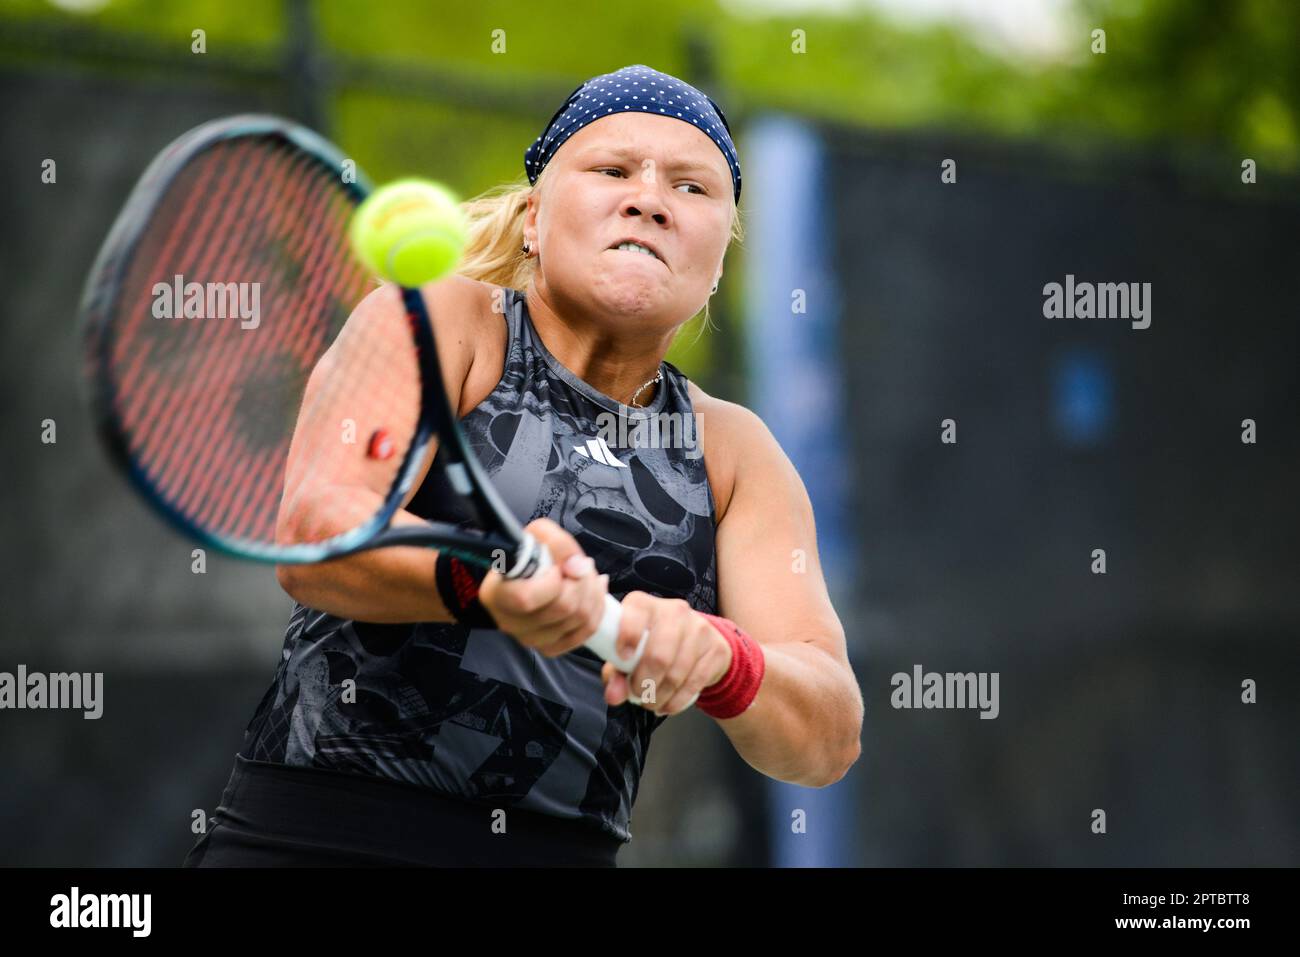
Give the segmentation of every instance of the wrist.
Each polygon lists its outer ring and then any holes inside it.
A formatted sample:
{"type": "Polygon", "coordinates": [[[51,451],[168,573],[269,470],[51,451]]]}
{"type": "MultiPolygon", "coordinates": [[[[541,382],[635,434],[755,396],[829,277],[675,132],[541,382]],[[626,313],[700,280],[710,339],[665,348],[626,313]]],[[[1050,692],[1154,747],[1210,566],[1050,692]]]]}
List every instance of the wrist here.
{"type": "Polygon", "coordinates": [[[453,621],[474,628],[496,629],[498,624],[479,599],[479,588],[488,571],[468,565],[440,550],[435,565],[435,583],[439,594],[453,621]]]}
{"type": "Polygon", "coordinates": [[[731,647],[731,664],[722,677],[700,693],[695,707],[717,719],[725,719],[741,715],[753,704],[765,673],[765,659],[761,646],[733,622],[720,616],[699,612],[714,626],[731,647]]]}

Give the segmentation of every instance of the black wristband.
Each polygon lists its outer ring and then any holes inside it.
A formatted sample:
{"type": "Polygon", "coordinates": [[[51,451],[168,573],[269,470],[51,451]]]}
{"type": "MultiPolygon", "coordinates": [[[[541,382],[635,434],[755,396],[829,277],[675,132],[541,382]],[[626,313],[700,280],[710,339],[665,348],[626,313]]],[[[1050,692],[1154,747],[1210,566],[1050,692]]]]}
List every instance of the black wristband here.
{"type": "Polygon", "coordinates": [[[478,599],[478,587],[487,574],[486,570],[471,566],[441,551],[439,551],[435,567],[435,581],[440,597],[455,621],[473,628],[497,629],[497,623],[478,599]]]}

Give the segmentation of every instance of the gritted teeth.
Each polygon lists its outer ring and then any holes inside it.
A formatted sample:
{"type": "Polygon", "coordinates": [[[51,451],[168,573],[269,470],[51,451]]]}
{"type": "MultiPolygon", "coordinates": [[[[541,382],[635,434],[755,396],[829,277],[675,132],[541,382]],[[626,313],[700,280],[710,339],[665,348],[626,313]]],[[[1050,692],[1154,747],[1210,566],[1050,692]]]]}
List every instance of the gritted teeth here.
{"type": "Polygon", "coordinates": [[[622,251],[634,251],[649,255],[656,259],[660,258],[649,247],[633,242],[623,242],[618,244],[615,248],[622,251]]]}

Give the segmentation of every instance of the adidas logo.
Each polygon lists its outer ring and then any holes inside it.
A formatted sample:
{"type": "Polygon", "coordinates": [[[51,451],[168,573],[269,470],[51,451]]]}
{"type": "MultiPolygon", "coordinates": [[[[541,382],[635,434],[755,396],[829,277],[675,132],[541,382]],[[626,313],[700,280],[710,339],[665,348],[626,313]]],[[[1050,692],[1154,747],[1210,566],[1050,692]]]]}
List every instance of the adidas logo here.
{"type": "Polygon", "coordinates": [[[597,437],[575,445],[573,451],[583,456],[604,464],[619,468],[628,468],[628,466],[617,459],[602,437],[597,437]]]}

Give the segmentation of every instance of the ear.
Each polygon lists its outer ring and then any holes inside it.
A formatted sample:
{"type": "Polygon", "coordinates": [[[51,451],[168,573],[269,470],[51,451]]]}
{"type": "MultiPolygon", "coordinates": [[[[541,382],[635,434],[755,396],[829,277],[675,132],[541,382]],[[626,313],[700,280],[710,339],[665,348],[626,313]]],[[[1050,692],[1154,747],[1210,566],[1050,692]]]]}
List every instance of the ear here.
{"type": "Polygon", "coordinates": [[[523,221],[523,232],[524,240],[529,243],[530,247],[534,250],[538,249],[537,232],[537,224],[538,200],[537,191],[532,191],[526,199],[526,208],[523,221]]]}

